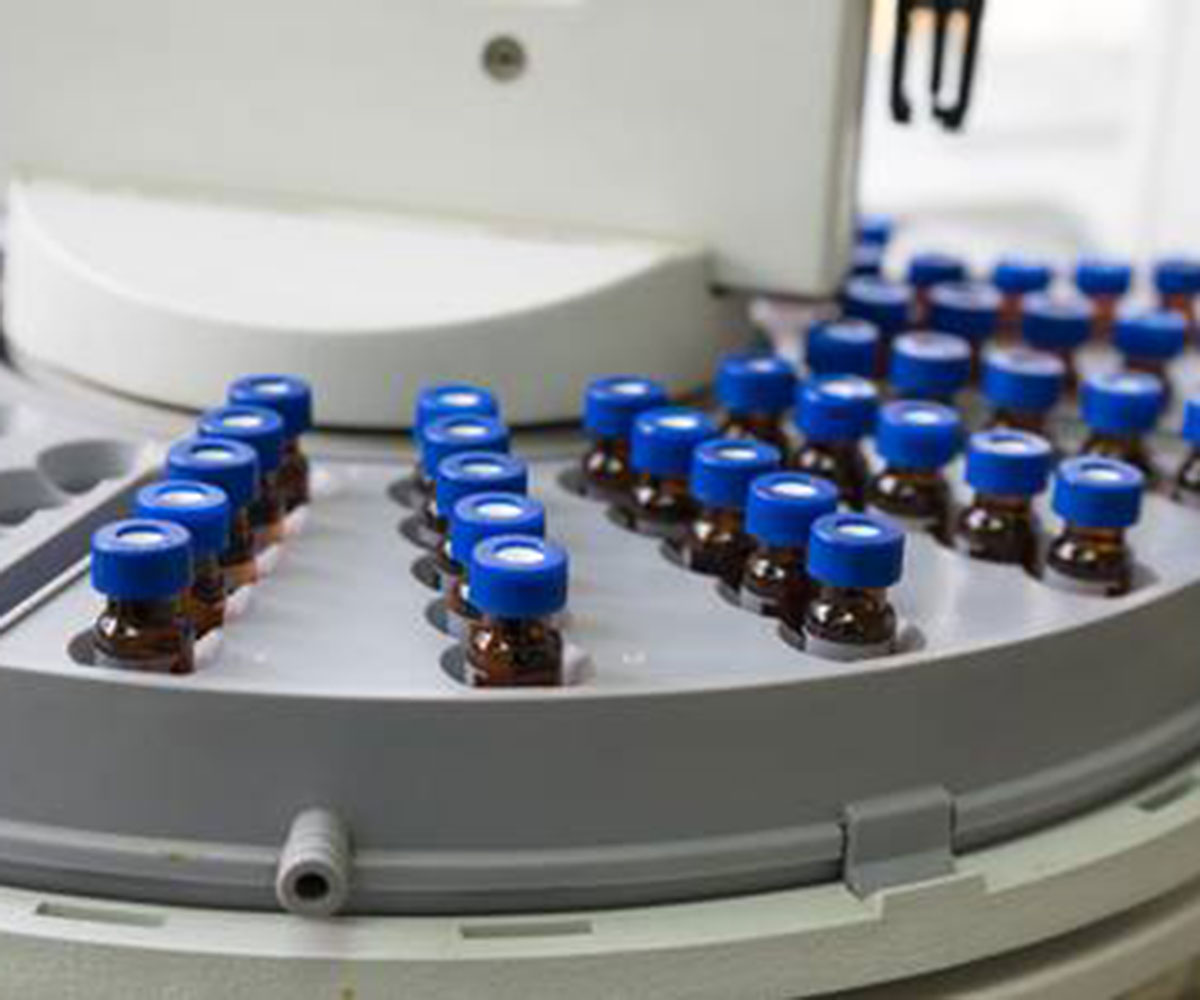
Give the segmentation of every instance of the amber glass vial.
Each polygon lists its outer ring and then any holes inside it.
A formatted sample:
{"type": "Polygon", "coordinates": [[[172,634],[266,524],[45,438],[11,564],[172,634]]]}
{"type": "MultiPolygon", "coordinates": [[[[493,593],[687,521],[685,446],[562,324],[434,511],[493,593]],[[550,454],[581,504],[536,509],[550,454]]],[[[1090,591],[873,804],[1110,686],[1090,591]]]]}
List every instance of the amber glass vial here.
{"type": "Polygon", "coordinates": [[[439,419],[455,416],[474,416],[499,417],[500,412],[497,397],[485,387],[463,382],[448,382],[425,386],[418,392],[413,415],[413,435],[418,453],[418,460],[412,484],[418,499],[433,491],[436,466],[427,468],[423,459],[424,429],[439,419]]]}
{"type": "Polygon", "coordinates": [[[827,480],[834,485],[845,502],[857,508],[863,505],[870,472],[860,443],[874,427],[878,408],[878,394],[872,382],[853,374],[809,378],[799,387],[795,416],[797,428],[803,438],[790,464],[798,470],[827,480]]]}
{"type": "Polygon", "coordinates": [[[612,375],[593,379],[584,391],[583,426],[590,442],[580,462],[584,494],[610,501],[626,496],[633,484],[634,474],[630,461],[630,441],[634,422],[639,414],[668,404],[668,395],[664,386],[651,379],[633,375],[612,375]]]}
{"type": "Polygon", "coordinates": [[[872,380],[879,378],[882,372],[881,334],[875,324],[862,319],[847,318],[834,321],[817,321],[810,326],[806,337],[805,360],[808,371],[814,376],[853,375],[872,380]]]}
{"type": "Polygon", "coordinates": [[[1093,303],[1092,339],[1098,343],[1110,340],[1122,299],[1130,292],[1133,279],[1133,266],[1127,261],[1115,258],[1085,257],[1077,262],[1074,276],[1076,289],[1093,303]]]}
{"type": "Polygon", "coordinates": [[[1075,392],[1078,382],[1075,359],[1077,351],[1090,339],[1093,325],[1094,308],[1090,300],[1079,295],[1055,296],[1043,293],[1025,296],[1022,317],[1022,334],[1025,344],[1034,349],[1055,355],[1063,363],[1065,375],[1065,392],[1075,392]]]}
{"type": "Polygon", "coordinates": [[[1153,275],[1155,287],[1162,308],[1176,313],[1183,317],[1190,332],[1194,334],[1197,324],[1196,299],[1200,292],[1200,260],[1178,257],[1161,259],[1155,265],[1153,275]]]}
{"type": "Polygon", "coordinates": [[[1025,298],[1029,295],[1043,292],[1052,284],[1053,270],[1048,263],[1038,259],[1012,255],[1000,258],[993,268],[991,280],[1001,297],[996,334],[996,340],[1004,345],[1018,341],[1021,335],[1025,298]]]}
{"type": "Polygon", "coordinates": [[[1058,356],[1026,347],[1019,346],[989,350],[983,357],[982,391],[989,408],[988,427],[1016,429],[1034,433],[1051,441],[1048,417],[1061,398],[1065,383],[1065,366],[1058,356]]]}
{"type": "Polygon", "coordinates": [[[1158,478],[1145,439],[1156,427],[1167,401],[1163,381],[1149,373],[1124,371],[1094,375],[1085,380],[1081,392],[1081,413],[1089,432],[1081,450],[1082,454],[1113,458],[1137,467],[1151,483],[1158,478]]]}
{"type": "Polygon", "coordinates": [[[971,346],[966,339],[953,334],[930,331],[915,331],[897,337],[892,346],[889,373],[889,384],[897,398],[929,400],[951,405],[970,380],[972,359],[971,346]]]}
{"type": "Polygon", "coordinates": [[[192,582],[191,542],[187,530],[172,522],[142,519],[129,519],[109,524],[94,534],[91,547],[91,579],[94,587],[107,601],[92,630],[92,648],[96,664],[154,673],[187,674],[194,670],[194,632],[184,601],[192,582]]]}
{"type": "Polygon", "coordinates": [[[1114,342],[1124,359],[1126,369],[1133,371],[1139,371],[1155,376],[1162,383],[1167,398],[1164,405],[1168,405],[1172,395],[1169,369],[1173,362],[1183,354],[1187,340],[1187,323],[1179,313],[1163,310],[1149,311],[1127,311],[1118,317],[1115,328],[1114,342]]]}
{"type": "Polygon", "coordinates": [[[438,514],[436,476],[441,464],[453,456],[465,453],[509,454],[510,438],[508,429],[498,417],[484,415],[455,415],[436,419],[421,430],[421,466],[435,477],[435,482],[413,499],[418,511],[418,519],[426,529],[412,539],[435,550],[442,540],[442,517],[438,514]]]}
{"type": "Polygon", "coordinates": [[[842,307],[846,316],[867,321],[873,324],[880,332],[879,374],[886,372],[890,353],[890,345],[894,338],[912,327],[914,306],[912,290],[909,286],[874,277],[853,278],[846,284],[842,297],[842,307]]]}
{"type": "Polygon", "coordinates": [[[931,295],[938,286],[966,282],[969,276],[966,263],[960,256],[938,251],[925,251],[913,255],[909,262],[907,273],[908,284],[913,290],[913,325],[919,328],[929,325],[931,313],[931,295]]]}
{"type": "Polygon", "coordinates": [[[982,356],[998,329],[1001,304],[1001,295],[992,285],[983,282],[972,281],[937,286],[930,292],[930,311],[929,328],[940,332],[953,334],[967,340],[971,348],[972,360],[971,381],[977,381],[982,356]]]}
{"type": "Polygon", "coordinates": [[[451,514],[457,501],[476,493],[495,492],[525,494],[528,490],[528,467],[522,459],[502,452],[466,451],[445,457],[438,465],[435,490],[423,506],[421,516],[426,528],[439,537],[439,549],[447,536],[451,514]]]}
{"type": "Polygon", "coordinates": [[[1179,468],[1174,480],[1173,495],[1177,501],[1187,506],[1200,508],[1200,397],[1192,397],[1185,402],[1182,438],[1189,446],[1189,451],[1179,468]]]}
{"type": "Polygon", "coordinates": [[[290,513],[310,502],[310,465],[302,444],[302,436],[311,429],[313,422],[313,397],[310,383],[296,376],[277,374],[246,375],[230,384],[227,401],[232,404],[264,407],[277,413],[284,423],[284,442],[278,476],[281,499],[286,513],[290,513]]]}
{"type": "Polygon", "coordinates": [[[789,444],[784,425],[785,414],[792,406],[795,390],[795,373],[790,361],[770,353],[745,353],[725,357],[717,370],[716,395],[725,415],[721,427],[722,436],[728,438],[753,438],[774,446],[786,454],[789,444]]]}

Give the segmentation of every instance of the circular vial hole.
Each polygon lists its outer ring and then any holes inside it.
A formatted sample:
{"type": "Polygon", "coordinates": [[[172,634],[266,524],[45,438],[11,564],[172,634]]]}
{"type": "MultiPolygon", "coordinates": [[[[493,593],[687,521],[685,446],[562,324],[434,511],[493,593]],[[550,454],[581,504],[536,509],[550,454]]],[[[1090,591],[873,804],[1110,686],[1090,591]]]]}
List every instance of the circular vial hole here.
{"type": "Polygon", "coordinates": [[[58,445],[47,450],[38,457],[39,470],[60,489],[67,493],[76,495],[88,492],[104,481],[124,477],[134,468],[136,448],[129,443],[103,440],[85,440],[58,445]]]}
{"type": "Polygon", "coordinates": [[[510,82],[519,78],[527,68],[528,58],[525,48],[520,41],[510,36],[499,36],[488,41],[483,50],[482,63],[485,70],[493,79],[502,82],[510,82]]]}
{"type": "Polygon", "coordinates": [[[0,525],[13,526],[20,524],[38,511],[59,506],[63,501],[50,481],[34,469],[15,469],[0,472],[0,525]]]}
{"type": "Polygon", "coordinates": [[[303,872],[295,880],[293,886],[294,891],[298,899],[306,903],[317,903],[327,898],[331,890],[329,882],[323,874],[316,872],[303,872]]]}

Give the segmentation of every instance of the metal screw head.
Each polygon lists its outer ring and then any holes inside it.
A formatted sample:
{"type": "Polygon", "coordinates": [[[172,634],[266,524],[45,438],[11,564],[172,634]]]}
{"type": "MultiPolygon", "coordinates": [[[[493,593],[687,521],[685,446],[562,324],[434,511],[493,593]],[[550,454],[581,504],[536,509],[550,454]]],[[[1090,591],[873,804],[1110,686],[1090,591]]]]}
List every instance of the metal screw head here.
{"type": "Polygon", "coordinates": [[[487,43],[483,51],[482,61],[485,71],[494,79],[501,82],[513,81],[522,75],[527,66],[528,60],[526,52],[522,44],[511,36],[498,36],[487,43]]]}

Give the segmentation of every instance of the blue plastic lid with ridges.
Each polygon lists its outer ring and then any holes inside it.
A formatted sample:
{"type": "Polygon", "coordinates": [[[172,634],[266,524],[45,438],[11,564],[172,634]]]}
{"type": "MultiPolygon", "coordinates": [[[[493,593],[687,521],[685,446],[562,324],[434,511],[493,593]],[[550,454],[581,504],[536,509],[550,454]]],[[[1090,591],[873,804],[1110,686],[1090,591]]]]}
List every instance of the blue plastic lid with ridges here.
{"type": "Polygon", "coordinates": [[[111,598],[121,600],[157,600],[175,597],[187,589],[192,581],[192,542],[187,530],[174,522],[133,518],[108,524],[94,533],[91,545],[91,581],[97,591],[111,598]]]}
{"type": "Polygon", "coordinates": [[[1163,310],[1123,312],[1117,319],[1114,332],[1114,340],[1118,349],[1127,357],[1159,361],[1168,361],[1180,355],[1185,349],[1188,330],[1186,319],[1177,312],[1163,310]]]}
{"type": "Polygon", "coordinates": [[[465,566],[475,545],[489,537],[505,534],[544,536],[546,529],[545,509],[541,501],[523,494],[503,492],[487,492],[469,495],[458,500],[451,510],[449,521],[450,554],[455,561],[465,566]]]}
{"type": "Polygon", "coordinates": [[[170,478],[142,487],[135,496],[134,513],[137,518],[170,521],[183,526],[190,534],[194,553],[198,556],[207,556],[221,553],[228,546],[232,515],[229,499],[222,488],[198,480],[170,478]]]}
{"type": "Polygon", "coordinates": [[[509,534],[493,537],[478,543],[472,551],[468,572],[471,603],[485,615],[511,619],[543,618],[561,611],[566,606],[568,583],[568,557],[565,549],[551,541],[534,536],[509,534]]]}
{"type": "Polygon", "coordinates": [[[975,342],[983,341],[993,335],[997,326],[1001,302],[1001,296],[995,288],[982,282],[961,282],[940,285],[931,290],[929,297],[930,308],[929,325],[936,330],[959,335],[975,342]]]}
{"type": "Polygon", "coordinates": [[[750,485],[757,477],[776,470],[780,467],[783,458],[778,448],[758,441],[743,439],[719,438],[703,442],[693,453],[689,483],[690,493],[704,506],[743,510],[746,504],[750,485]]]}
{"type": "Polygon", "coordinates": [[[1148,373],[1126,371],[1092,375],[1084,381],[1081,391],[1081,414],[1089,429],[1102,433],[1131,434],[1148,432],[1157,425],[1166,402],[1165,388],[1161,380],[1148,373]]]}
{"type": "Polygon", "coordinates": [[[817,375],[851,374],[871,378],[876,372],[879,356],[880,332],[874,324],[866,320],[847,318],[842,320],[814,323],[809,329],[806,344],[806,363],[809,370],[817,375]]]}
{"type": "Polygon", "coordinates": [[[277,374],[244,375],[229,385],[228,401],[233,404],[259,406],[273,410],[283,419],[285,436],[293,438],[309,430],[313,423],[313,398],[311,386],[307,381],[296,376],[277,374]]]}
{"type": "Polygon", "coordinates": [[[900,401],[887,404],[880,412],[876,434],[876,448],[889,466],[900,469],[929,470],[939,469],[951,461],[959,450],[963,430],[960,417],[954,409],[938,403],[919,401],[900,401]]]}
{"type": "Polygon", "coordinates": [[[966,464],[966,480],[972,488],[982,494],[1018,497],[1033,497],[1045,489],[1053,461],[1053,450],[1046,440],[1037,435],[1017,430],[996,429],[974,433],[968,441],[966,464]]]}
{"type": "Polygon", "coordinates": [[[879,213],[863,213],[858,216],[856,222],[856,242],[863,244],[883,245],[889,242],[895,227],[895,221],[891,216],[879,213]]]}
{"type": "Polygon", "coordinates": [[[1066,366],[1060,358],[1052,354],[1026,347],[1018,347],[991,350],[985,355],[982,376],[982,387],[985,398],[995,408],[1020,412],[1043,413],[1053,408],[1061,396],[1065,382],[1066,366]]]}
{"type": "Polygon", "coordinates": [[[1161,259],[1155,263],[1153,274],[1156,290],[1163,295],[1193,295],[1200,294],[1200,259],[1181,257],[1170,257],[1161,259]]]}
{"type": "Polygon", "coordinates": [[[889,375],[889,380],[898,393],[904,396],[945,398],[953,395],[965,387],[970,377],[971,361],[971,349],[967,340],[953,334],[928,331],[918,331],[901,335],[893,342],[889,375]]]}
{"type": "Polygon", "coordinates": [[[1118,460],[1091,456],[1081,456],[1061,462],[1056,471],[1052,496],[1053,509],[1067,523],[1086,528],[1129,528],[1139,520],[1144,489],[1144,476],[1137,468],[1118,460]]]}
{"type": "Polygon", "coordinates": [[[230,438],[241,441],[255,450],[261,473],[271,472],[279,467],[285,437],[283,420],[277,413],[264,407],[243,405],[227,405],[206,411],[199,419],[198,429],[201,436],[230,438]]]}
{"type": "Polygon", "coordinates": [[[499,415],[499,403],[490,389],[468,383],[451,382],[427,386],[421,389],[416,400],[414,416],[414,428],[418,433],[427,425],[440,418],[457,415],[474,415],[495,416],[499,415]]]}
{"type": "Polygon", "coordinates": [[[528,470],[525,462],[517,457],[498,452],[468,451],[448,456],[438,464],[435,479],[435,496],[438,512],[448,514],[460,499],[474,494],[487,492],[526,493],[528,488],[528,470]]]}
{"type": "Polygon", "coordinates": [[[843,307],[847,315],[874,323],[885,337],[890,337],[909,326],[912,307],[912,291],[908,286],[873,277],[856,277],[848,282],[843,293],[843,307]]]}
{"type": "Polygon", "coordinates": [[[721,361],[716,378],[716,394],[721,405],[730,413],[781,413],[792,405],[796,378],[792,364],[785,359],[768,353],[746,353],[727,356],[721,361]]]}
{"type": "Polygon", "coordinates": [[[172,445],[168,452],[165,470],[167,477],[197,480],[219,487],[224,491],[234,509],[238,510],[250,503],[257,495],[260,472],[257,454],[252,448],[243,442],[228,438],[197,436],[181,440],[172,445]]]}
{"type": "Polygon", "coordinates": [[[851,277],[865,276],[878,277],[882,275],[886,250],[883,244],[859,243],[854,248],[852,252],[850,273],[851,277]]]}
{"type": "Polygon", "coordinates": [[[869,434],[874,427],[878,409],[878,392],[871,381],[856,375],[828,375],[808,379],[797,388],[796,427],[810,440],[817,442],[848,441],[857,440],[869,434]]]}
{"type": "Polygon", "coordinates": [[[1056,351],[1073,350],[1087,341],[1091,333],[1094,316],[1094,307],[1090,300],[1081,296],[1053,296],[1045,293],[1029,294],[1024,300],[1022,311],[1022,336],[1027,343],[1038,349],[1056,351]]]}
{"type": "Polygon", "coordinates": [[[505,453],[509,452],[510,442],[508,429],[497,417],[480,414],[466,414],[441,417],[426,425],[419,434],[422,466],[431,473],[435,473],[441,462],[449,456],[468,451],[485,451],[505,453]]]}
{"type": "Polygon", "coordinates": [[[902,576],[905,544],[904,532],[888,519],[877,515],[852,513],[832,513],[819,518],[813,525],[808,547],[807,566],[810,577],[825,585],[840,588],[886,588],[898,583],[902,576]]]}
{"type": "Polygon", "coordinates": [[[759,476],[751,485],[744,519],[747,533],[765,545],[792,548],[807,547],[812,525],[817,519],[837,510],[839,499],[838,489],[829,480],[799,472],[783,471],[759,476]]]}
{"type": "Polygon", "coordinates": [[[1050,286],[1053,276],[1053,269],[1049,263],[1040,259],[1012,255],[1003,257],[996,262],[992,272],[992,284],[1006,295],[1024,295],[1043,291],[1050,286]]]}
{"type": "Polygon", "coordinates": [[[931,288],[936,285],[966,281],[968,274],[967,263],[960,256],[938,251],[927,251],[914,254],[910,260],[907,272],[907,280],[911,286],[921,288],[931,288]]]}
{"type": "Polygon", "coordinates": [[[598,437],[627,439],[631,435],[633,423],[638,414],[668,404],[668,394],[664,386],[653,380],[639,375],[610,375],[594,379],[587,385],[584,402],[584,427],[587,432],[598,437]]]}
{"type": "Polygon", "coordinates": [[[683,479],[690,474],[692,454],[698,445],[718,435],[718,427],[712,418],[700,410],[684,407],[664,407],[641,414],[635,421],[631,451],[631,465],[637,471],[653,475],[683,479]]]}
{"type": "Polygon", "coordinates": [[[1133,275],[1133,265],[1128,261],[1116,258],[1084,257],[1077,262],[1074,275],[1076,288],[1083,294],[1090,296],[1122,296],[1128,293],[1132,285],[1133,275]]]}
{"type": "Polygon", "coordinates": [[[1184,439],[1194,446],[1200,447],[1200,397],[1191,397],[1185,401],[1182,434],[1184,439]]]}

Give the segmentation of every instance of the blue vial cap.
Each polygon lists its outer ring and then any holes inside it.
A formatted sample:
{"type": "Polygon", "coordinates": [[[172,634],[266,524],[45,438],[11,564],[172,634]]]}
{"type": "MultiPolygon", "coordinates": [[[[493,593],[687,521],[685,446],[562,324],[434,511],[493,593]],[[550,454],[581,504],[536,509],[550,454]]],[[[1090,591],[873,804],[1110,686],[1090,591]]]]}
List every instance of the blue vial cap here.
{"type": "Polygon", "coordinates": [[[449,530],[450,552],[453,559],[464,566],[468,564],[471,552],[480,541],[498,535],[516,534],[543,537],[546,529],[546,516],[543,504],[538,500],[519,493],[500,492],[473,493],[458,500],[451,509],[449,530]]]}
{"type": "Polygon", "coordinates": [[[843,306],[847,315],[874,323],[884,336],[888,337],[908,327],[912,306],[912,291],[908,286],[894,283],[879,278],[859,277],[848,282],[843,293],[843,306]]]}
{"type": "Polygon", "coordinates": [[[990,285],[978,281],[939,285],[931,290],[929,298],[930,306],[929,325],[935,330],[955,334],[977,343],[985,340],[993,335],[997,327],[1001,301],[1000,293],[990,285]]]}
{"type": "Polygon", "coordinates": [[[996,429],[973,434],[968,441],[966,464],[966,480],[971,487],[982,494],[1017,497],[1032,497],[1044,491],[1049,475],[1053,459],[1053,452],[1048,442],[1038,435],[1017,430],[996,429]]]}
{"type": "Polygon", "coordinates": [[[198,423],[198,429],[201,436],[230,438],[241,441],[251,447],[256,453],[261,473],[271,472],[279,467],[285,437],[283,420],[277,413],[264,407],[241,405],[227,405],[209,410],[202,414],[198,423]]]}
{"type": "Polygon", "coordinates": [[[293,438],[311,429],[313,422],[313,399],[311,385],[300,377],[278,374],[259,374],[245,376],[232,382],[228,391],[228,401],[233,404],[264,407],[277,413],[283,419],[285,436],[293,438]]]}
{"type": "Polygon", "coordinates": [[[450,512],[461,498],[478,493],[489,492],[526,493],[528,488],[528,472],[526,463],[519,458],[499,452],[469,451],[448,456],[438,464],[435,480],[435,496],[438,513],[450,512]]]}
{"type": "Polygon", "coordinates": [[[507,453],[510,445],[509,433],[505,425],[495,416],[467,414],[441,417],[426,425],[419,434],[422,465],[428,471],[435,472],[446,457],[466,451],[485,451],[507,453]]]}
{"type": "Polygon", "coordinates": [[[860,243],[855,246],[852,252],[850,273],[852,277],[864,276],[879,277],[882,273],[885,254],[885,248],[883,244],[860,243]]]}
{"type": "Polygon", "coordinates": [[[967,341],[952,334],[926,331],[903,334],[893,342],[889,374],[890,382],[900,395],[919,397],[950,397],[965,387],[970,377],[971,361],[971,348],[967,341]]]}
{"type": "Polygon", "coordinates": [[[910,259],[907,274],[908,284],[918,288],[931,288],[936,285],[966,281],[968,274],[968,269],[965,261],[960,256],[934,251],[929,251],[916,254],[910,259]]]}
{"type": "Polygon", "coordinates": [[[782,455],[776,447],[756,441],[743,439],[720,438],[707,441],[696,448],[693,453],[689,484],[692,495],[704,506],[738,509],[745,509],[750,484],[758,477],[778,469],[782,461],[782,455]]]}
{"type": "Polygon", "coordinates": [[[839,499],[837,488],[827,480],[800,472],[785,471],[759,476],[751,485],[746,510],[745,521],[747,533],[766,545],[790,548],[807,547],[813,523],[819,518],[837,510],[839,499]]]}
{"type": "Polygon", "coordinates": [[[992,274],[992,284],[1005,295],[1024,295],[1043,291],[1050,286],[1053,276],[1053,270],[1049,263],[1038,259],[1011,255],[1002,258],[996,262],[992,274]]]}
{"type": "Polygon", "coordinates": [[[1178,313],[1166,309],[1140,312],[1122,312],[1115,325],[1114,338],[1117,347],[1126,357],[1164,361],[1168,361],[1178,356],[1184,351],[1188,329],[1186,319],[1178,313]]]}
{"type": "Polygon", "coordinates": [[[1195,396],[1186,400],[1184,408],[1184,418],[1182,432],[1183,438],[1194,446],[1200,447],[1200,396],[1195,396]]]}
{"type": "Polygon", "coordinates": [[[585,391],[584,408],[584,428],[590,434],[601,437],[627,439],[631,433],[634,420],[642,412],[667,405],[668,395],[664,386],[654,380],[634,375],[611,375],[592,380],[585,391]]]}
{"type": "Polygon", "coordinates": [[[869,434],[875,423],[878,407],[878,393],[873,383],[857,375],[832,375],[810,378],[799,387],[797,395],[796,426],[810,440],[818,442],[845,441],[857,440],[869,434]]]}
{"type": "Polygon", "coordinates": [[[895,225],[894,219],[888,215],[880,213],[863,213],[858,216],[856,224],[856,243],[863,244],[884,245],[889,242],[894,231],[895,225]]]}
{"type": "Polygon", "coordinates": [[[534,536],[509,534],[489,538],[476,545],[471,554],[468,573],[471,603],[486,615],[502,618],[523,619],[543,618],[561,611],[566,605],[568,582],[568,555],[559,544],[534,536]]]}
{"type": "Polygon", "coordinates": [[[1144,488],[1144,476],[1137,468],[1118,460],[1094,456],[1081,456],[1063,461],[1057,468],[1052,497],[1053,509],[1066,523],[1086,528],[1117,529],[1133,526],[1139,519],[1144,488]]]}
{"type": "Polygon", "coordinates": [[[1153,271],[1155,287],[1161,295],[1193,295],[1200,294],[1200,260],[1183,257],[1173,257],[1157,260],[1153,271]]]}
{"type": "Polygon", "coordinates": [[[1065,383],[1066,367],[1061,358],[1049,353],[1021,346],[990,351],[985,355],[982,377],[983,393],[990,404],[995,408],[1030,413],[1044,413],[1053,408],[1060,398],[1065,383]]]}
{"type": "Polygon", "coordinates": [[[497,416],[500,410],[495,395],[488,389],[472,384],[455,382],[438,384],[421,388],[417,398],[414,417],[414,427],[417,432],[439,418],[458,415],[474,415],[497,416]]]}
{"type": "Polygon", "coordinates": [[[1080,296],[1057,297],[1042,293],[1036,293],[1025,297],[1022,309],[1022,333],[1024,340],[1032,346],[1043,350],[1060,351],[1073,350],[1087,341],[1091,333],[1095,308],[1089,300],[1080,296]]]}
{"type": "Polygon", "coordinates": [[[865,320],[849,318],[831,322],[817,322],[810,327],[807,338],[806,363],[809,370],[817,375],[852,374],[870,378],[875,374],[879,356],[880,333],[875,325],[865,320]]]}
{"type": "Polygon", "coordinates": [[[889,465],[900,469],[929,470],[939,469],[951,461],[959,450],[962,433],[961,419],[954,409],[934,402],[912,401],[901,401],[888,404],[881,410],[876,433],[876,448],[889,465]]]}
{"type": "Polygon", "coordinates": [[[1083,257],[1077,262],[1075,270],[1075,284],[1080,293],[1089,296],[1122,296],[1128,293],[1132,285],[1133,275],[1133,266],[1127,261],[1113,258],[1083,257]]]}
{"type": "Polygon", "coordinates": [[[239,510],[251,502],[258,493],[259,464],[256,452],[249,445],[231,438],[205,437],[192,437],[176,442],[168,451],[165,472],[167,478],[195,480],[213,485],[223,490],[235,510],[239,510]]]}
{"type": "Polygon", "coordinates": [[[641,414],[635,421],[631,451],[631,465],[635,470],[657,476],[685,478],[690,474],[692,454],[696,447],[705,441],[717,436],[719,432],[716,424],[711,417],[699,410],[685,407],[664,407],[641,414]]]}
{"type": "Polygon", "coordinates": [[[729,413],[781,413],[792,405],[796,378],[792,364],[778,356],[762,353],[747,353],[727,356],[722,361],[718,369],[716,381],[716,393],[721,404],[729,413]]]}
{"type": "Polygon", "coordinates": [[[905,543],[903,532],[888,519],[870,514],[832,513],[819,518],[813,525],[808,547],[807,566],[809,575],[820,583],[836,588],[886,588],[898,583],[902,575],[905,543]]]}
{"type": "Polygon", "coordinates": [[[94,589],[111,598],[121,600],[155,600],[175,597],[187,589],[192,581],[192,542],[187,530],[174,522],[146,519],[127,519],[108,524],[94,533],[91,546],[91,578],[94,589]]]}
{"type": "Polygon", "coordinates": [[[167,479],[141,488],[135,496],[134,513],[137,518],[168,521],[181,525],[190,533],[193,553],[199,557],[222,553],[228,545],[232,518],[230,503],[226,494],[221,488],[198,480],[186,479],[167,479]]]}
{"type": "Polygon", "coordinates": [[[1156,426],[1165,405],[1166,397],[1162,381],[1153,375],[1141,372],[1123,371],[1090,376],[1083,384],[1081,392],[1081,414],[1088,428],[1101,433],[1134,434],[1150,431],[1156,426]]]}

